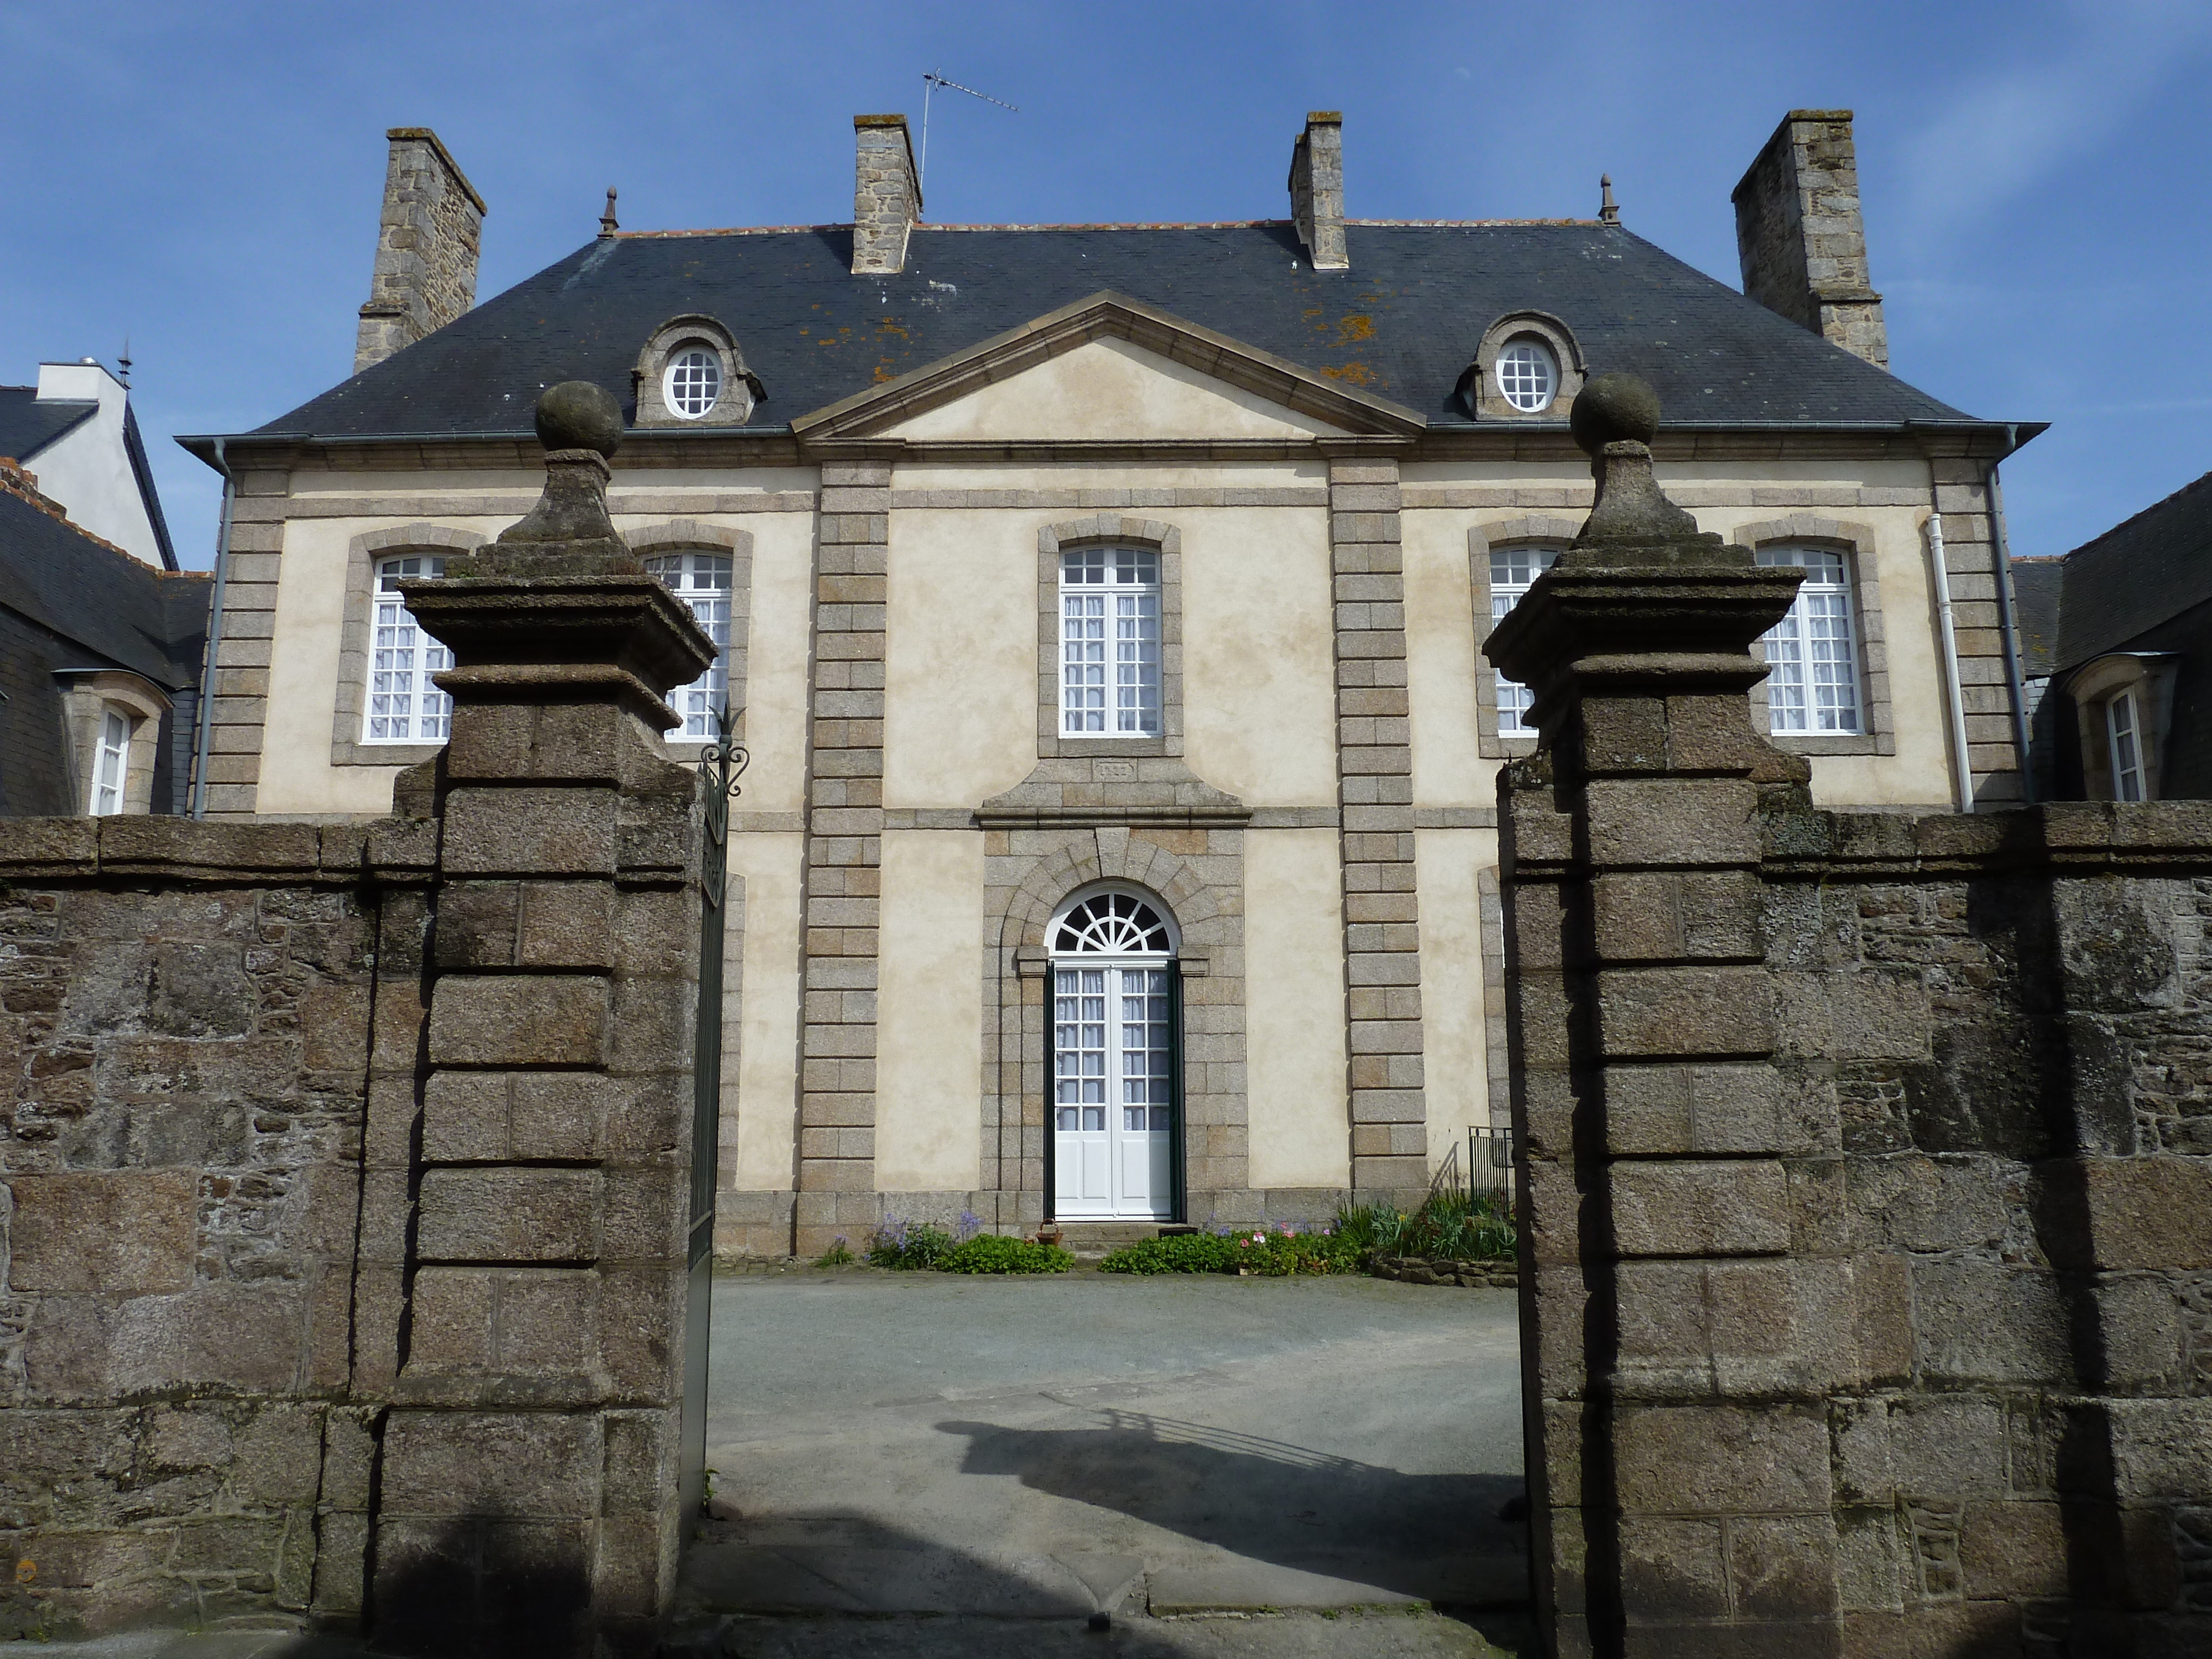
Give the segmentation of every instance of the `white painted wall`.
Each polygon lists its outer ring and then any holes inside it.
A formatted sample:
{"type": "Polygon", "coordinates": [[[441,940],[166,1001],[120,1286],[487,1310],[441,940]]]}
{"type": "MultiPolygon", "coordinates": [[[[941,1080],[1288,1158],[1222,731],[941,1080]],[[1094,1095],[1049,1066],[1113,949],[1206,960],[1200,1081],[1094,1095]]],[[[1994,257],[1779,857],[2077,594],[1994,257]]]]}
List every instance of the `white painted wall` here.
{"type": "Polygon", "coordinates": [[[95,413],[31,457],[19,458],[37,479],[39,490],[63,505],[73,523],[158,568],[163,566],[159,544],[125,444],[125,422],[129,392],[103,367],[96,363],[44,363],[40,366],[38,400],[97,403],[95,413]]]}
{"type": "Polygon", "coordinates": [[[1350,1133],[1343,966],[1342,905],[1337,832],[1323,829],[1253,832],[1245,840],[1249,1176],[1253,1188],[1297,1187],[1342,1188],[1349,1184],[1350,1133]]]}
{"type": "Polygon", "coordinates": [[[972,1191],[980,1180],[982,1008],[981,920],[984,898],[984,836],[969,831],[911,831],[884,834],[882,848],[874,1184],[879,1192],[972,1191]]]}

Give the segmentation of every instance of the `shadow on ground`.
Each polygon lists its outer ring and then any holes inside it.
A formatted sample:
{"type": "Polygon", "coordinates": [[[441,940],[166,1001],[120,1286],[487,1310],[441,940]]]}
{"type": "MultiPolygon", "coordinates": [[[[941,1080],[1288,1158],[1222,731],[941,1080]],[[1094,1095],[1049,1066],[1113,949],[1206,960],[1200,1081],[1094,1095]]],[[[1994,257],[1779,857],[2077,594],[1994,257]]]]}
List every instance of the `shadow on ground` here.
{"type": "Polygon", "coordinates": [[[1521,1477],[1480,1474],[1407,1474],[1273,1440],[1141,1413],[1107,1410],[1095,1428],[1033,1431],[972,1421],[940,1421],[939,1430],[969,1438],[963,1473],[1015,1477],[1028,1487],[1120,1513],[1251,1559],[1370,1584],[1404,1595],[1449,1603],[1452,1565],[1476,1558],[1525,1557],[1526,1531],[1497,1519],[1500,1507],[1522,1490],[1521,1477]]]}

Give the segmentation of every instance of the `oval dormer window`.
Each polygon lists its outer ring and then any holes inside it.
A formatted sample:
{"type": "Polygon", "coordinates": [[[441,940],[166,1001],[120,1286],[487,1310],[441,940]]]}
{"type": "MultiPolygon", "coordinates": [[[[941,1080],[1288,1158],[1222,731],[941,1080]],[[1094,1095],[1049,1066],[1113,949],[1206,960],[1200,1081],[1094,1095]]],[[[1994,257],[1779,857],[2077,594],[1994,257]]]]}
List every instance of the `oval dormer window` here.
{"type": "Polygon", "coordinates": [[[683,347],[670,358],[664,376],[664,397],[667,406],[673,414],[690,419],[702,418],[713,410],[720,394],[722,376],[719,357],[714,351],[696,344],[683,347]]]}
{"type": "Polygon", "coordinates": [[[1499,352],[1496,362],[1495,374],[1498,393],[1514,410],[1524,413],[1540,413],[1552,404],[1559,386],[1559,372],[1553,354],[1542,342],[1524,335],[1508,343],[1499,352]]]}

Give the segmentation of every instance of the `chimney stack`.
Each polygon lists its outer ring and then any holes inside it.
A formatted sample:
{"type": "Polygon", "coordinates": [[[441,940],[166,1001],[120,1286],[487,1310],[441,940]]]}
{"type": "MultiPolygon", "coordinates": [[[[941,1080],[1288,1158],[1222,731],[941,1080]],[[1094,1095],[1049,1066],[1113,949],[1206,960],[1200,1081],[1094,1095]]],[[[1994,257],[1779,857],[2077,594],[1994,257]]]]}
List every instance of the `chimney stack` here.
{"type": "Polygon", "coordinates": [[[462,315],[473,303],[485,205],[435,134],[427,127],[388,129],[389,158],[370,299],[361,309],[354,371],[356,374],[462,315]]]}
{"type": "Polygon", "coordinates": [[[1784,118],[1733,193],[1744,290],[1748,297],[1886,371],[1889,365],[1881,296],[1870,288],[1850,110],[1797,110],[1784,118]]]}
{"type": "Polygon", "coordinates": [[[921,212],[921,195],[907,120],[903,114],[872,114],[855,116],[856,155],[853,270],[855,274],[895,274],[902,271],[908,235],[921,212]]]}
{"type": "Polygon", "coordinates": [[[1311,265],[1317,270],[1342,270],[1349,266],[1345,241],[1340,112],[1317,111],[1309,112],[1304,131],[1295,141],[1289,179],[1293,218],[1298,235],[1308,250],[1311,265]]]}

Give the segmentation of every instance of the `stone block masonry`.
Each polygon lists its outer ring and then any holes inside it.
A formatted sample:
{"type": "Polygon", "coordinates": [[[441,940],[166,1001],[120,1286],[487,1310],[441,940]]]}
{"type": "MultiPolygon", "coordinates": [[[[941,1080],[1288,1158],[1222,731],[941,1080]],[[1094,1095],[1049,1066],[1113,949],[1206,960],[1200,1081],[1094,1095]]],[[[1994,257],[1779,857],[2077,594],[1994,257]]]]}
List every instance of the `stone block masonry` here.
{"type": "Polygon", "coordinates": [[[354,373],[361,372],[457,319],[473,305],[485,205],[433,131],[424,128],[397,128],[388,131],[389,159],[369,299],[361,309],[354,373]]]}
{"type": "Polygon", "coordinates": [[[1329,462],[1337,743],[1345,935],[1352,1186],[1360,1200],[1419,1201],[1429,1182],[1403,569],[1399,525],[1400,475],[1394,457],[1341,456],[1329,462]]]}
{"type": "Polygon", "coordinates": [[[888,465],[866,462],[823,466],[814,606],[813,703],[809,751],[801,1066],[793,1247],[803,1255],[817,1255],[842,1235],[857,1246],[877,1218],[874,1184],[876,1004],[882,855],[884,618],[890,503],[888,465]]]}
{"type": "Polygon", "coordinates": [[[366,1103],[390,1050],[413,1051],[435,833],[421,825],[223,827],[145,817],[11,821],[0,860],[0,1638],[359,1603],[362,1501],[325,1453],[363,1443],[371,1417],[356,1393],[362,1139],[366,1103]]]}
{"type": "Polygon", "coordinates": [[[14,821],[0,859],[0,1632],[15,1636],[284,1614],[368,1632],[381,1650],[615,1655],[651,1652],[672,1601],[684,1495],[695,1497],[704,1390],[685,1386],[709,1262],[690,1187],[701,842],[694,775],[663,757],[664,694],[711,660],[712,642],[612,532],[603,500],[617,415],[592,388],[597,421],[557,407],[564,387],[540,405],[548,496],[498,542],[407,591],[409,606],[453,649],[452,742],[398,785],[400,817],[348,828],[129,818],[14,821]]]}
{"type": "Polygon", "coordinates": [[[1599,463],[1599,502],[1582,538],[1492,638],[1492,659],[1535,688],[1540,750],[1500,780],[1534,1564],[1540,1621],[1557,1655],[2194,1654],[2212,1650],[2205,1516],[2212,1509],[2206,1307],[2212,1307],[2212,1135],[2204,1130],[2204,940],[2212,914],[2212,817],[2194,803],[1911,818],[1814,811],[1801,764],[1751,735],[1741,691],[1751,641],[1788,601],[1787,580],[1691,526],[1656,490],[1621,395],[1595,381],[1576,409],[1599,463]]]}

